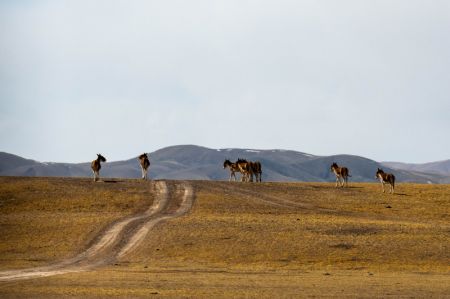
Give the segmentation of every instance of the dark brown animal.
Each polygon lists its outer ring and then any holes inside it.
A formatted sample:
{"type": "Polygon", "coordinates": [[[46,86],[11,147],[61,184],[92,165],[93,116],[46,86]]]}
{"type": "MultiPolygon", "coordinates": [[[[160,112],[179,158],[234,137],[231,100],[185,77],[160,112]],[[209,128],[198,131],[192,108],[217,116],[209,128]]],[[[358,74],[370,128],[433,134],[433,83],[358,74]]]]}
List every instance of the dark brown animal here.
{"type": "Polygon", "coordinates": [[[262,181],[261,176],[262,178],[262,170],[261,163],[258,161],[254,161],[256,162],[250,162],[250,165],[252,169],[252,173],[255,177],[255,181],[257,182],[261,182],[262,181]]]}
{"type": "Polygon", "coordinates": [[[139,159],[142,172],[142,178],[143,180],[147,179],[148,169],[150,166],[150,162],[146,153],[142,153],[138,158],[139,159]]]}
{"type": "Polygon", "coordinates": [[[101,155],[102,154],[97,154],[97,159],[91,162],[91,168],[93,172],[94,176],[94,181],[96,181],[98,180],[100,176],[99,177],[99,172],[101,168],[101,162],[106,162],[106,158],[101,155]]]}
{"type": "Polygon", "coordinates": [[[379,179],[382,186],[383,193],[385,193],[385,188],[384,186],[387,182],[390,186],[390,193],[394,194],[395,182],[395,177],[394,175],[389,173],[386,173],[381,169],[379,167],[376,173],[376,178],[379,179]]]}
{"type": "Polygon", "coordinates": [[[228,167],[230,171],[230,176],[229,181],[231,181],[233,177],[234,179],[234,181],[236,181],[236,177],[235,173],[238,172],[240,172],[240,170],[237,164],[238,163],[234,163],[227,159],[226,159],[223,164],[223,167],[224,169],[228,167]]]}
{"type": "Polygon", "coordinates": [[[330,168],[333,173],[334,171],[334,173],[336,177],[336,186],[337,188],[339,183],[341,187],[348,186],[348,179],[349,175],[350,177],[348,168],[344,167],[339,167],[334,161],[330,168]]]}

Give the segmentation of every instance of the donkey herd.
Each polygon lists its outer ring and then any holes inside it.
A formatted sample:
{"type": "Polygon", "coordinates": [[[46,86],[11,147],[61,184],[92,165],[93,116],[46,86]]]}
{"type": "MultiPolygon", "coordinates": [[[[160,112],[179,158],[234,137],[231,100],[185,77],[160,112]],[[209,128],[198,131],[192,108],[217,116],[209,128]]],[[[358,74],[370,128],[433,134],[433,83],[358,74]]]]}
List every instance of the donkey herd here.
{"type": "MultiPolygon", "coordinates": [[[[231,162],[230,160],[226,159],[223,164],[224,169],[229,168],[230,174],[229,182],[233,179],[236,181],[236,173],[241,173],[241,182],[254,182],[253,177],[256,182],[262,182],[262,169],[260,161],[248,161],[240,158],[235,162],[231,162]]],[[[334,162],[329,169],[336,175],[336,183],[335,187],[343,187],[348,186],[348,177],[351,177],[348,167],[340,167],[334,162]]],[[[394,193],[395,183],[395,175],[388,173],[386,173],[381,169],[379,167],[374,177],[379,180],[382,186],[383,194],[385,191],[385,184],[389,184],[390,189],[389,193],[394,193]]],[[[106,158],[99,154],[97,154],[97,159],[92,161],[91,166],[94,176],[94,181],[99,180],[99,172],[101,168],[101,162],[106,162],[106,158]]],[[[148,170],[150,166],[150,162],[147,154],[143,153],[138,158],[141,167],[142,175],[142,179],[147,179],[148,170]]]]}

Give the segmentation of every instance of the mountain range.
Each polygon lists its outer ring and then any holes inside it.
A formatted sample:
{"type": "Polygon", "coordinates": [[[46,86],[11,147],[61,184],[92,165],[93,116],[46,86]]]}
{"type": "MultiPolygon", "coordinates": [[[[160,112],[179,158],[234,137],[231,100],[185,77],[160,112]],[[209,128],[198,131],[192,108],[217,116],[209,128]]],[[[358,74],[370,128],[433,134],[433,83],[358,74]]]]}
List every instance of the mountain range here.
{"type": "MultiPolygon", "coordinates": [[[[222,167],[225,159],[236,160],[240,158],[261,162],[263,171],[263,181],[289,181],[326,182],[335,181],[334,175],[330,170],[330,166],[333,162],[344,165],[350,169],[351,181],[366,182],[374,182],[377,168],[383,168],[385,172],[395,173],[398,182],[437,183],[450,183],[450,160],[423,164],[410,164],[391,162],[377,162],[360,156],[346,155],[318,156],[296,151],[286,150],[262,150],[230,148],[226,149],[214,149],[193,145],[181,145],[163,148],[149,154],[151,163],[149,175],[153,179],[176,179],[227,180],[230,172],[222,167]]],[[[90,162],[82,163],[65,163],[39,162],[0,151],[0,176],[48,176],[71,177],[92,177],[90,162]]],[[[139,163],[136,156],[127,160],[103,163],[100,177],[131,178],[139,178],[141,174],[139,163]]]]}

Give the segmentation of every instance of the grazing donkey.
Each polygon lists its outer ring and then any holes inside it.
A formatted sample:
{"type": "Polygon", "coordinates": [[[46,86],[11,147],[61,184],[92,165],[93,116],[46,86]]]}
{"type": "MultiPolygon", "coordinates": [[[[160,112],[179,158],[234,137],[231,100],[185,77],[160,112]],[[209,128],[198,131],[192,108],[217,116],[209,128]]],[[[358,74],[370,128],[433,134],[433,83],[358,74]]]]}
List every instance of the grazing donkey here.
{"type": "Polygon", "coordinates": [[[225,169],[225,168],[229,167],[230,172],[230,176],[229,181],[231,181],[233,176],[234,180],[235,181],[236,181],[236,177],[235,173],[238,172],[240,172],[240,170],[237,164],[238,163],[234,163],[227,159],[226,159],[223,164],[223,168],[225,169]]]}
{"type": "Polygon", "coordinates": [[[390,186],[390,193],[394,194],[395,181],[395,177],[394,175],[389,173],[386,173],[381,169],[379,167],[376,173],[376,179],[379,179],[382,186],[383,193],[385,193],[385,186],[384,188],[385,183],[388,183],[390,186]]]}
{"type": "Polygon", "coordinates": [[[142,178],[143,180],[147,179],[147,175],[149,166],[150,166],[150,162],[148,158],[147,153],[143,153],[137,158],[139,159],[142,172],[142,178]]]}
{"type": "Polygon", "coordinates": [[[101,176],[99,176],[99,172],[101,168],[101,162],[106,162],[106,158],[101,155],[102,154],[97,154],[97,159],[91,162],[91,169],[93,170],[94,178],[94,182],[98,180],[97,179],[101,176]]]}
{"type": "Polygon", "coordinates": [[[336,177],[336,186],[335,186],[337,189],[339,183],[341,187],[347,186],[348,186],[348,177],[350,177],[348,168],[344,167],[339,167],[334,161],[330,168],[333,173],[334,171],[334,173],[336,177]]]}

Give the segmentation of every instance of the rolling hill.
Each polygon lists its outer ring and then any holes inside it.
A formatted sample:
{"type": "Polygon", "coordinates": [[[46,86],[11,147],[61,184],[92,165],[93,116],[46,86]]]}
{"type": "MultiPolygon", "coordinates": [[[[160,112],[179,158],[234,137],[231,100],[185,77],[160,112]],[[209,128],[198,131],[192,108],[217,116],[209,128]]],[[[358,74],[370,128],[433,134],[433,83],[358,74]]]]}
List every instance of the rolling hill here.
{"type": "Polygon", "coordinates": [[[448,160],[440,161],[427,163],[415,164],[411,163],[389,162],[382,162],[382,164],[393,169],[422,172],[429,173],[435,173],[447,176],[450,176],[450,159],[448,160]]]}
{"type": "MultiPolygon", "coordinates": [[[[229,171],[223,169],[223,160],[228,159],[233,161],[239,158],[261,161],[263,168],[263,181],[290,181],[321,182],[334,181],[334,176],[328,169],[333,162],[347,166],[352,176],[350,181],[367,182],[373,182],[375,171],[379,167],[388,172],[393,172],[399,182],[438,183],[450,183],[450,175],[443,173],[418,171],[414,169],[394,169],[394,165],[380,163],[363,157],[350,155],[317,156],[301,152],[286,150],[260,150],[231,148],[227,149],[213,149],[192,145],[178,145],[164,148],[149,154],[151,165],[149,174],[152,179],[188,179],[211,180],[227,180],[229,176],[229,171]]],[[[2,152],[0,156],[0,176],[51,176],[74,177],[86,177],[91,176],[90,163],[65,163],[39,162],[2,152]]],[[[140,178],[140,167],[136,157],[122,161],[109,162],[103,165],[101,172],[102,177],[140,178]]]]}

